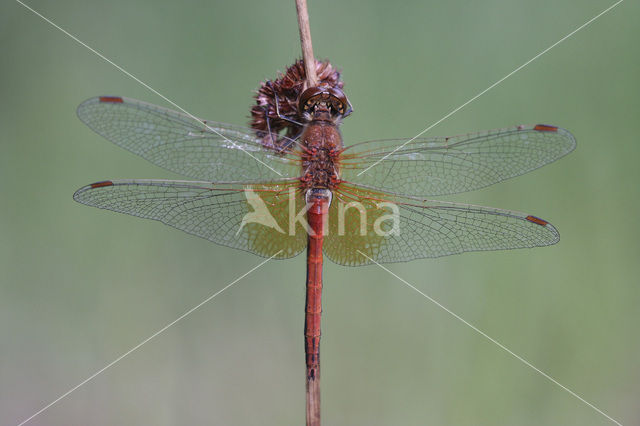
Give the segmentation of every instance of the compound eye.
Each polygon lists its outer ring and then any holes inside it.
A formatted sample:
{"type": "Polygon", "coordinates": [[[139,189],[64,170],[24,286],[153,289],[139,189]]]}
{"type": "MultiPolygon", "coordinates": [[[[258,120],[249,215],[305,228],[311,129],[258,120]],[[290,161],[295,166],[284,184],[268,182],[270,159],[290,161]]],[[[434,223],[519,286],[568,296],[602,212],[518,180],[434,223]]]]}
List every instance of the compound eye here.
{"type": "Polygon", "coordinates": [[[305,90],[300,96],[298,107],[299,111],[307,112],[311,109],[315,102],[315,97],[323,93],[322,89],[318,87],[312,87],[305,90]]]}
{"type": "Polygon", "coordinates": [[[341,114],[342,114],[344,109],[342,104],[339,100],[334,97],[332,97],[331,100],[330,105],[332,109],[341,114]]]}
{"type": "Polygon", "coordinates": [[[349,107],[349,103],[345,94],[340,89],[336,88],[331,88],[330,93],[334,100],[332,103],[332,105],[336,111],[337,111],[341,114],[345,114],[349,107]]]}

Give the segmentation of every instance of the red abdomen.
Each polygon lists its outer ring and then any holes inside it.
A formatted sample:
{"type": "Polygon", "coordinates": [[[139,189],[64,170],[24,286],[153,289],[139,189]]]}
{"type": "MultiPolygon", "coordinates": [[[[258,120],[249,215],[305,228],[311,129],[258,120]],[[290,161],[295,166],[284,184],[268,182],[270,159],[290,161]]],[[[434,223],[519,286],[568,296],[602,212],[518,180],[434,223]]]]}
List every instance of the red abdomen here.
{"type": "Polygon", "coordinates": [[[320,196],[312,196],[310,200],[311,206],[307,213],[307,217],[310,230],[308,238],[307,261],[307,285],[305,316],[305,347],[307,371],[307,377],[313,379],[318,378],[321,317],[322,269],[323,264],[322,249],[324,233],[324,225],[328,211],[330,199],[320,196]]]}

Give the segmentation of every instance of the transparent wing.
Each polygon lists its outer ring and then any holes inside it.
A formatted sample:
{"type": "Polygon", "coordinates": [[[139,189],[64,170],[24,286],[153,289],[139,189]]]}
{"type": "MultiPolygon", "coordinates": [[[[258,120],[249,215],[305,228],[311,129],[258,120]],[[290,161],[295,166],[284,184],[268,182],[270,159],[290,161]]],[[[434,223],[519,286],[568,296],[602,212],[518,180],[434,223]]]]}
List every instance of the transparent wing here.
{"type": "Polygon", "coordinates": [[[256,182],[295,177],[300,174],[300,164],[295,153],[279,153],[262,145],[251,129],[220,123],[200,121],[185,114],[129,98],[110,96],[103,96],[89,99],[80,104],[77,110],[78,117],[94,131],[116,144],[170,171],[196,179],[219,182],[256,182]]]}
{"type": "Polygon", "coordinates": [[[95,183],[81,188],[74,194],[74,199],[83,204],[162,222],[178,229],[222,245],[251,252],[264,257],[289,258],[298,254],[306,247],[308,235],[299,223],[290,233],[289,224],[289,202],[296,203],[295,211],[301,210],[305,202],[293,184],[279,183],[256,185],[215,185],[205,182],[153,180],[116,180],[95,183]],[[256,217],[259,212],[265,217],[256,217]],[[267,219],[267,212],[272,219],[267,219]]]}
{"type": "Polygon", "coordinates": [[[446,138],[420,138],[403,145],[407,140],[385,140],[365,142],[351,146],[344,151],[342,163],[342,180],[369,188],[393,193],[420,197],[453,194],[478,189],[523,174],[559,159],[573,150],[576,144],[574,137],[566,130],[554,126],[542,125],[523,125],[514,127],[446,138]]]}
{"type": "Polygon", "coordinates": [[[412,198],[376,192],[350,185],[342,185],[334,194],[334,198],[329,210],[329,231],[324,240],[324,252],[327,257],[338,264],[353,266],[371,264],[373,260],[380,263],[400,262],[421,258],[431,258],[471,251],[513,249],[551,245],[559,242],[559,233],[550,223],[531,215],[493,208],[412,198]],[[357,205],[344,209],[345,204],[356,202],[364,207],[359,210],[357,205]],[[361,212],[367,212],[364,220],[361,212]]]}

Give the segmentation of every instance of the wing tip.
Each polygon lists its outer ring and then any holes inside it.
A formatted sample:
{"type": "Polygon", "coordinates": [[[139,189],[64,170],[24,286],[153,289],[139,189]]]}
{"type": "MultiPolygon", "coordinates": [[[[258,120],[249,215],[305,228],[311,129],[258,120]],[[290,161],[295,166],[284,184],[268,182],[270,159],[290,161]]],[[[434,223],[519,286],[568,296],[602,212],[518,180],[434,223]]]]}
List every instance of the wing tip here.
{"type": "Polygon", "coordinates": [[[104,104],[121,104],[125,102],[125,98],[118,96],[106,95],[101,96],[97,96],[89,98],[80,103],[76,109],[76,114],[81,121],[88,125],[86,117],[83,117],[86,108],[92,105],[103,103],[104,104]]]}
{"type": "Polygon", "coordinates": [[[82,102],[78,105],[77,111],[79,112],[81,108],[87,105],[103,103],[108,104],[108,103],[115,104],[121,104],[125,102],[125,98],[120,96],[110,95],[103,95],[99,96],[95,96],[87,99],[82,102]]]}
{"type": "Polygon", "coordinates": [[[549,241],[544,244],[540,244],[541,246],[552,245],[558,243],[560,239],[560,235],[558,231],[552,224],[547,221],[536,216],[531,215],[527,215],[524,219],[532,223],[542,227],[549,231],[553,235],[553,239],[549,241]]]}
{"type": "Polygon", "coordinates": [[[96,182],[82,187],[76,191],[73,195],[74,200],[82,203],[83,202],[80,198],[81,194],[88,190],[106,187],[113,186],[115,186],[114,185],[113,181],[109,180],[105,180],[105,181],[96,182]]]}
{"type": "Polygon", "coordinates": [[[537,124],[533,126],[526,126],[524,125],[518,126],[518,130],[524,130],[528,129],[539,132],[557,133],[559,135],[568,142],[564,156],[565,155],[574,150],[577,144],[575,136],[569,131],[563,128],[557,126],[546,124],[537,124]]]}

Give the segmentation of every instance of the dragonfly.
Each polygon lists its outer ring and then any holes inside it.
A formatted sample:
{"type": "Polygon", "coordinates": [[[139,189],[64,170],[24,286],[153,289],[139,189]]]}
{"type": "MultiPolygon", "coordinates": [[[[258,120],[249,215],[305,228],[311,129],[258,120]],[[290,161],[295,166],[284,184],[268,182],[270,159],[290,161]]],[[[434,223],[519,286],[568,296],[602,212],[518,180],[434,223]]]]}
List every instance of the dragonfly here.
{"type": "Polygon", "coordinates": [[[435,200],[430,198],[480,189],[531,171],[559,159],[573,150],[577,142],[569,131],[549,124],[523,125],[444,138],[386,139],[344,145],[338,126],[353,110],[343,91],[339,87],[319,86],[306,89],[299,96],[296,118],[302,133],[289,137],[277,131],[265,136],[269,141],[285,141],[287,149],[280,143],[265,143],[264,132],[257,136],[255,129],[204,120],[166,108],[121,96],[100,96],[86,100],[77,108],[80,120],[108,140],[165,169],[194,180],[106,180],[85,186],[76,191],[73,199],[84,204],[157,221],[221,245],[276,259],[288,259],[307,249],[307,290],[305,316],[305,340],[307,391],[318,392],[322,275],[323,257],[344,266],[410,261],[474,251],[525,248],[551,245],[559,242],[559,233],[551,223],[532,214],[487,207],[435,200]]]}

